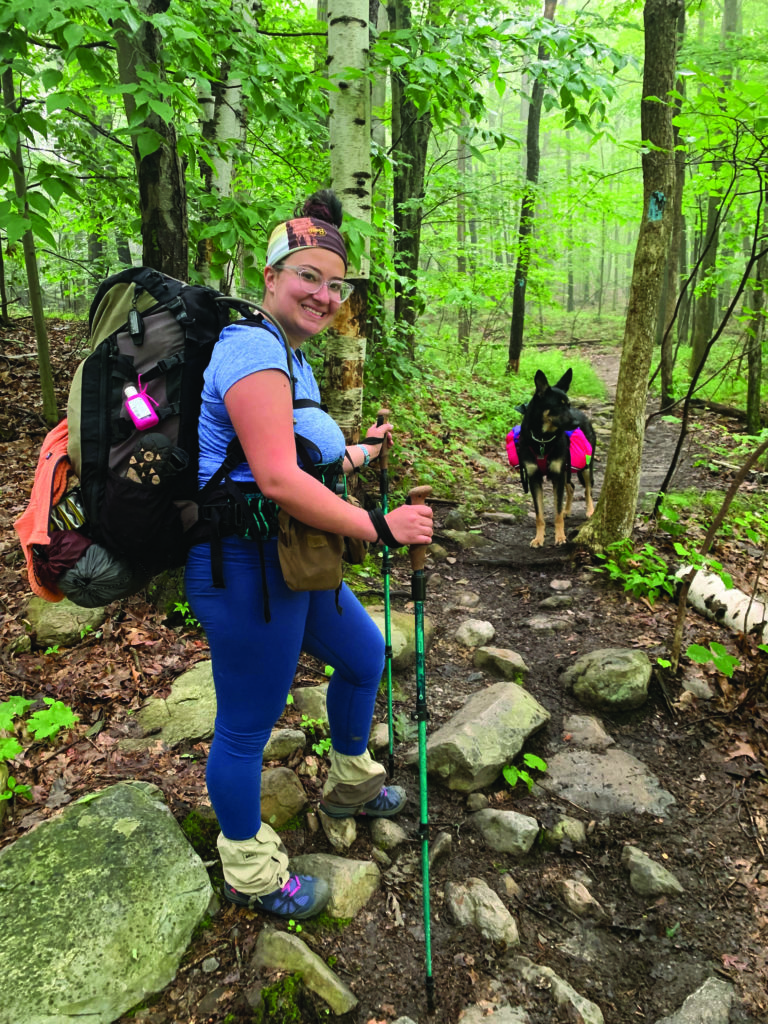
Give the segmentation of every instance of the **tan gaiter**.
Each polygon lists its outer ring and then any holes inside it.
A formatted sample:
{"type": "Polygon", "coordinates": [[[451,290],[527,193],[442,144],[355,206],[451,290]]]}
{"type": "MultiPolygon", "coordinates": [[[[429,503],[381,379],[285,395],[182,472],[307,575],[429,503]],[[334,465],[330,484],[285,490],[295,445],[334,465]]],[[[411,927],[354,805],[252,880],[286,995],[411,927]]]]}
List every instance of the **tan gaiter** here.
{"type": "Polygon", "coordinates": [[[330,804],[345,808],[360,808],[378,795],[386,778],[386,771],[383,766],[373,761],[367,749],[362,755],[342,755],[331,749],[330,756],[331,766],[326,783],[323,788],[323,799],[330,804]]]}
{"type": "Polygon", "coordinates": [[[225,880],[238,891],[253,895],[264,896],[283,886],[290,876],[288,869],[288,856],[282,848],[280,838],[269,825],[262,823],[258,833],[251,839],[240,841],[229,840],[220,833],[217,843],[225,880]]]}

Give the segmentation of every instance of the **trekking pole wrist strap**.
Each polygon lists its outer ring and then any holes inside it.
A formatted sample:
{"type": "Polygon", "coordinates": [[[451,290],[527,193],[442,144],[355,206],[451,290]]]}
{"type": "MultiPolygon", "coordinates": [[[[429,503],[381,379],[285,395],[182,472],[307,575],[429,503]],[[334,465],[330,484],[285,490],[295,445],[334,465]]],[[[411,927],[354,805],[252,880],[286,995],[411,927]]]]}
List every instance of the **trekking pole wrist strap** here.
{"type": "Polygon", "coordinates": [[[379,541],[390,548],[396,548],[402,546],[396,539],[392,533],[386,521],[385,514],[378,508],[370,509],[368,513],[377,535],[379,541]]]}

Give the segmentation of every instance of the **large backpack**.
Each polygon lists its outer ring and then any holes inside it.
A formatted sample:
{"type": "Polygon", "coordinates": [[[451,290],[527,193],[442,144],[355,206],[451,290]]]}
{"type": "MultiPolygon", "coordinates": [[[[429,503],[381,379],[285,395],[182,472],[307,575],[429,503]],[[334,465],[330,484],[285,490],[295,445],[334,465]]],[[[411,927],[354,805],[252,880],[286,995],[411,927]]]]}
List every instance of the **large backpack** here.
{"type": "MultiPolygon", "coordinates": [[[[50,601],[66,596],[80,605],[91,606],[135,593],[159,572],[182,565],[191,544],[206,536],[197,511],[211,489],[244,459],[239,445],[233,445],[210,488],[198,492],[198,425],[204,372],[222,328],[230,322],[233,313],[257,320],[264,314],[252,303],[228,297],[210,288],[186,284],[149,268],[131,268],[105,279],[90,306],[89,319],[92,350],[77,369],[69,395],[67,420],[48,435],[41,453],[29,508],[15,525],[24,547],[31,588],[50,601]],[[140,395],[157,418],[149,430],[138,430],[126,409],[126,385],[140,395]]],[[[276,324],[264,322],[282,336],[292,374],[290,347],[276,324]]]]}

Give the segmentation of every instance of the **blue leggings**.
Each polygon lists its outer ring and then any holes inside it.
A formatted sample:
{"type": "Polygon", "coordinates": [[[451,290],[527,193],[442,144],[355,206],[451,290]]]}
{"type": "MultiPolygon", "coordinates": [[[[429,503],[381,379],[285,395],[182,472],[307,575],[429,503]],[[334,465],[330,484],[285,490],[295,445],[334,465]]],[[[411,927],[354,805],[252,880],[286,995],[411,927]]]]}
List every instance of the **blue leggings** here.
{"type": "Polygon", "coordinates": [[[210,648],[217,703],[215,731],[207,764],[206,780],[210,798],[224,836],[235,841],[252,838],[261,826],[260,792],[263,751],[273,727],[284,710],[302,649],[333,667],[327,694],[327,709],[333,749],[342,754],[359,755],[366,750],[377,692],[384,665],[384,642],[380,630],[345,583],[338,598],[343,614],[338,614],[334,591],[293,592],[285,585],[279,565],[276,540],[263,544],[268,587],[271,622],[265,622],[259,546],[232,536],[223,541],[225,590],[212,586],[210,547],[206,544],[194,547],[188,556],[185,578],[186,599],[205,631],[210,648]]]}

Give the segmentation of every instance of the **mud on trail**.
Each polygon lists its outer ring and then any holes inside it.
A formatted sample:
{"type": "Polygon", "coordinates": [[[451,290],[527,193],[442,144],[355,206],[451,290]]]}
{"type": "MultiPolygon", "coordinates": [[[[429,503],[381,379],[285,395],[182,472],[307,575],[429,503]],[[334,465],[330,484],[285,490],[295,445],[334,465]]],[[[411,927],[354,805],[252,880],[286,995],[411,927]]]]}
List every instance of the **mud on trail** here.
{"type": "MultiPolygon", "coordinates": [[[[420,1024],[454,1024],[468,1005],[524,1007],[532,1024],[578,1019],[554,1005],[549,989],[523,982],[510,964],[519,954],[548,968],[601,1009],[606,1023],[655,1022],[674,1011],[710,976],[731,980],[739,996],[731,1011],[731,1024],[768,1020],[768,898],[766,765],[768,761],[768,696],[763,672],[707,677],[716,694],[711,702],[680,702],[685,680],[651,684],[649,702],[638,711],[600,718],[618,746],[637,757],[676,799],[668,816],[598,819],[569,803],[502,780],[483,791],[492,807],[522,812],[548,827],[564,813],[585,823],[587,842],[548,851],[537,845],[522,859],[489,850],[470,824],[466,797],[429,780],[430,840],[445,832],[452,838],[450,855],[435,864],[431,877],[431,937],[436,1011],[427,1016],[420,857],[418,776],[405,763],[406,744],[397,745],[395,781],[407,788],[411,800],[398,820],[410,835],[409,845],[382,878],[382,888],[346,927],[334,932],[305,921],[301,936],[352,989],[360,1003],[340,1024],[390,1024],[403,1015],[420,1024]],[[481,877],[502,899],[517,920],[521,943],[514,949],[496,948],[472,929],[457,927],[446,910],[445,885],[481,877]],[[666,866],[684,886],[683,896],[648,898],[634,893],[620,855],[628,842],[666,866]],[[605,910],[604,919],[586,926],[562,903],[557,882],[578,874],[605,910]]],[[[480,550],[458,550],[443,530],[451,504],[436,501],[437,540],[449,550],[448,561],[428,562],[425,612],[436,628],[425,671],[430,733],[449,720],[472,694],[494,682],[472,665],[472,651],[455,641],[456,628],[467,618],[489,620],[496,630],[493,645],[518,651],[530,669],[528,689],[552,718],[524,748],[546,760],[563,745],[563,719],[584,711],[561,683],[560,674],[581,654],[609,647],[642,648],[653,662],[667,651],[676,610],[673,604],[632,599],[594,570],[590,560],[570,544],[553,548],[551,487],[546,489],[547,546],[531,549],[535,523],[517,478],[510,473],[507,490],[487,493],[484,517],[466,524],[492,542],[480,550]],[[539,632],[528,625],[555,583],[574,598],[563,632],[539,632]],[[479,596],[470,611],[460,601],[468,592],[479,596]]],[[[63,660],[37,652],[2,660],[2,693],[53,694],[116,739],[127,733],[130,714],[150,695],[166,695],[175,676],[208,653],[200,638],[137,599],[127,603],[101,641],[88,638],[63,660]],[[151,657],[130,645],[131,629],[151,638],[151,657]]],[[[195,939],[174,981],[144,1008],[120,1020],[162,1024],[251,1021],[254,991],[276,979],[260,976],[249,966],[253,945],[267,917],[225,904],[195,939]],[[212,954],[219,966],[208,974],[201,967],[212,954]]],[[[177,820],[206,803],[204,772],[207,743],[188,749],[66,762],[66,782],[72,798],[128,777],[160,785],[177,820]]],[[[18,634],[28,589],[14,545],[11,515],[2,515],[2,602],[4,643],[18,634]]],[[[28,418],[25,431],[13,433],[2,413],[3,493],[28,488],[43,431],[28,418]]],[[[677,438],[675,427],[655,419],[644,448],[642,489],[651,492],[666,472],[677,438]]],[[[47,800],[60,756],[35,768],[34,806],[17,815],[1,836],[3,845],[20,834],[31,816],[48,817],[47,800]]],[[[760,570],[760,552],[722,545],[716,554],[749,590],[760,570]]],[[[323,833],[303,825],[283,835],[289,853],[334,852],[323,833]]],[[[719,640],[735,651],[736,639],[689,611],[683,643],[719,640]]],[[[672,486],[705,489],[728,484],[696,467],[691,446],[672,486]]],[[[323,1004],[300,994],[282,1018],[306,1024],[332,1019],[323,1004]]],[[[395,560],[392,582],[393,608],[409,607],[411,566],[403,552],[395,560]]],[[[599,430],[596,493],[599,498],[611,408],[592,409],[599,430]]],[[[410,716],[416,699],[412,678],[396,683],[395,715],[410,716]]],[[[371,859],[370,829],[362,822],[349,858],[371,859]]],[[[322,666],[303,659],[297,686],[322,682],[322,666]]],[[[568,531],[584,520],[584,501],[579,487],[568,531]]],[[[618,367],[617,355],[603,357],[608,383],[618,367]]],[[[370,581],[370,597],[380,597],[380,581],[370,581]]],[[[376,720],[387,718],[383,694],[376,720]]]]}

